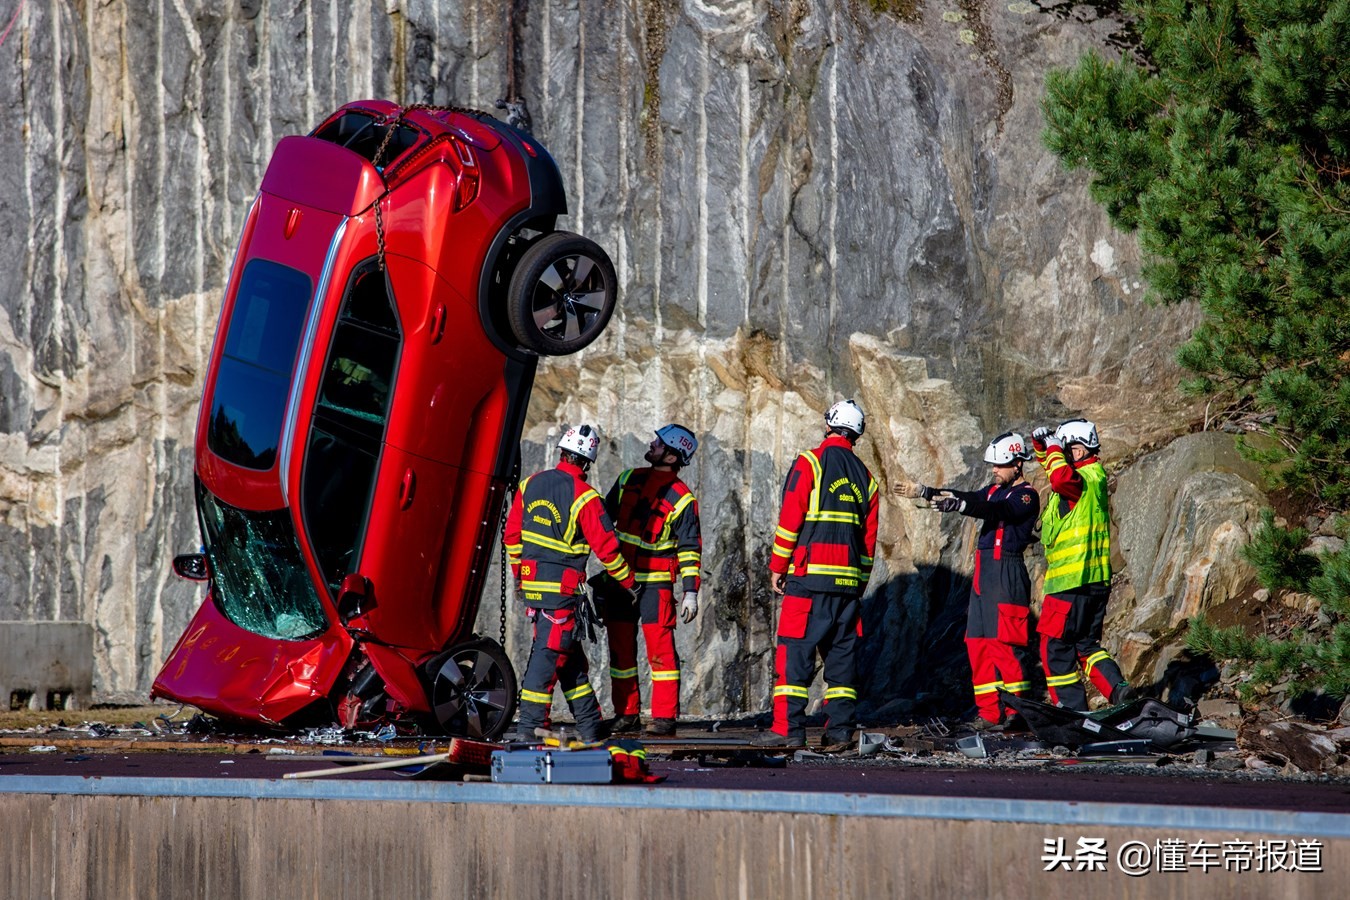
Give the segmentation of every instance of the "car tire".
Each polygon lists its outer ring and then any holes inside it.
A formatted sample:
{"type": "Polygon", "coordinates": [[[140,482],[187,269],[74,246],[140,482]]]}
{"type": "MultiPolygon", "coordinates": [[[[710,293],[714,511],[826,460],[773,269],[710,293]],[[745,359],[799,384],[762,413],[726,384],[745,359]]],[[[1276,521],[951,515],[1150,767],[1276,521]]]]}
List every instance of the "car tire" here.
{"type": "Polygon", "coordinates": [[[510,282],[508,316],[512,331],[521,346],[543,355],[564,355],[576,352],[594,341],[607,325],[617,303],[617,279],[613,265],[605,251],[591,239],[560,230],[540,238],[526,250],[516,268],[510,282]]]}
{"type": "Polygon", "coordinates": [[[434,723],[443,734],[489,740],[503,733],[511,723],[515,713],[518,689],[516,675],[507,655],[497,642],[489,638],[480,638],[453,647],[435,659],[431,665],[431,710],[434,723]]]}

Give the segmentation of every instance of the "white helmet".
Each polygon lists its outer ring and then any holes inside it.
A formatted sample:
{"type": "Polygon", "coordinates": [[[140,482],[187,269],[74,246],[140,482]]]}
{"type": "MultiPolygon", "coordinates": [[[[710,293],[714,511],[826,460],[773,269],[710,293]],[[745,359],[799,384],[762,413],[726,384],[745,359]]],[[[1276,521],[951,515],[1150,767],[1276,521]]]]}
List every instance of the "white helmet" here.
{"type": "Polygon", "coordinates": [[[560,450],[568,451],[594,462],[597,456],[599,441],[598,432],[594,426],[587,424],[581,424],[569,428],[560,439],[557,446],[560,450]]]}
{"type": "Polygon", "coordinates": [[[827,411],[825,418],[826,424],[831,428],[842,428],[851,431],[854,435],[861,436],[865,429],[865,415],[860,406],[850,399],[837,402],[827,411]]]}
{"type": "Polygon", "coordinates": [[[1023,437],[1020,433],[1010,431],[998,436],[989,443],[984,454],[984,462],[995,465],[1009,465],[1018,460],[1027,460],[1033,457],[1023,437]]]}
{"type": "Polygon", "coordinates": [[[680,465],[688,465],[697,449],[698,441],[690,430],[678,424],[672,423],[656,431],[657,438],[670,450],[680,457],[680,465]]]}
{"type": "Polygon", "coordinates": [[[1055,436],[1062,445],[1066,446],[1072,443],[1080,443],[1090,450],[1099,449],[1099,441],[1096,427],[1091,421],[1081,418],[1066,420],[1056,429],[1055,436]]]}

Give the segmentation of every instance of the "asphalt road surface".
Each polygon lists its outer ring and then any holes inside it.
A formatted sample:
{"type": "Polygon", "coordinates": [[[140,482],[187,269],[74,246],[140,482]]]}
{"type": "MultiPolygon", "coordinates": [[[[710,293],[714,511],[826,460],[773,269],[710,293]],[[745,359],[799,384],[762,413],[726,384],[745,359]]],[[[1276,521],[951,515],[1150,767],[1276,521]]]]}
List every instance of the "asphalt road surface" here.
{"type": "MultiPolygon", "coordinates": [[[[960,765],[917,764],[893,757],[863,760],[825,759],[786,763],[782,768],[727,765],[718,760],[670,759],[652,755],[648,760],[653,773],[667,777],[656,787],[667,790],[695,789],[746,791],[781,791],[1078,802],[1150,804],[1350,814],[1350,784],[1343,781],[1298,781],[1270,776],[1220,776],[1191,766],[1086,762],[1067,758],[1014,768],[975,763],[960,765]]],[[[329,762],[313,758],[287,758],[264,749],[239,753],[39,750],[7,747],[0,755],[0,778],[31,776],[65,776],[79,778],[280,779],[284,773],[334,768],[329,762]]],[[[405,780],[410,776],[389,770],[336,774],[326,779],[405,780]]],[[[322,750],[312,747],[305,753],[316,755],[322,750]]]]}

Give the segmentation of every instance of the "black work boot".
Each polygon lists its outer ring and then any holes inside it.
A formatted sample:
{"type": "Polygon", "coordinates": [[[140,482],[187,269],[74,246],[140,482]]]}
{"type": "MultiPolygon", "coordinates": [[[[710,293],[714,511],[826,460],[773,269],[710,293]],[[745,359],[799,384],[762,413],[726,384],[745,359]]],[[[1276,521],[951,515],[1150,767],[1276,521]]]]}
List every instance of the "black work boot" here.
{"type": "Polygon", "coordinates": [[[855,746],[852,730],[828,730],[822,735],[820,743],[820,750],[826,752],[839,752],[851,749],[855,746]]]}
{"type": "Polygon", "coordinates": [[[748,743],[757,747],[784,749],[804,748],[806,744],[806,737],[804,733],[795,733],[784,736],[772,731],[767,731],[754,736],[748,743]]]}
{"type": "Polygon", "coordinates": [[[645,731],[645,735],[656,737],[667,737],[675,735],[676,731],[676,720],[671,718],[656,718],[649,723],[645,731]]]}
{"type": "Polygon", "coordinates": [[[1109,701],[1111,705],[1115,706],[1127,703],[1135,699],[1138,695],[1134,688],[1128,682],[1121,682],[1114,687],[1109,701]]]}
{"type": "Polygon", "coordinates": [[[609,733],[613,734],[638,732],[641,728],[641,721],[638,714],[627,714],[614,717],[609,724],[609,733]]]}

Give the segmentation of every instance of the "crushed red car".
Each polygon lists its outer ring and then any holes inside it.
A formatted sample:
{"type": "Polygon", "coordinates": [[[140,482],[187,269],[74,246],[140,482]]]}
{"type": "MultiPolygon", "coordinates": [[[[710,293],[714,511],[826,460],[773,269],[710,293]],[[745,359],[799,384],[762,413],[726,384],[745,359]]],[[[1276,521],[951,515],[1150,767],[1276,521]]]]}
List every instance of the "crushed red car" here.
{"type": "Polygon", "coordinates": [[[178,574],[207,583],[206,597],[154,682],[152,695],[188,703],[223,719],[277,725],[408,726],[441,733],[493,738],[510,724],[516,700],[516,676],[498,640],[472,634],[502,508],[518,467],[519,440],[539,354],[573,353],[600,335],[617,298],[615,270],[602,248],[584,237],[555,229],[568,204],[556,163],[538,141],[485,112],[367,102],[346,104],[309,134],[280,141],[247,217],[225,292],[195,433],[195,488],[203,551],[175,559],[178,574]]]}

